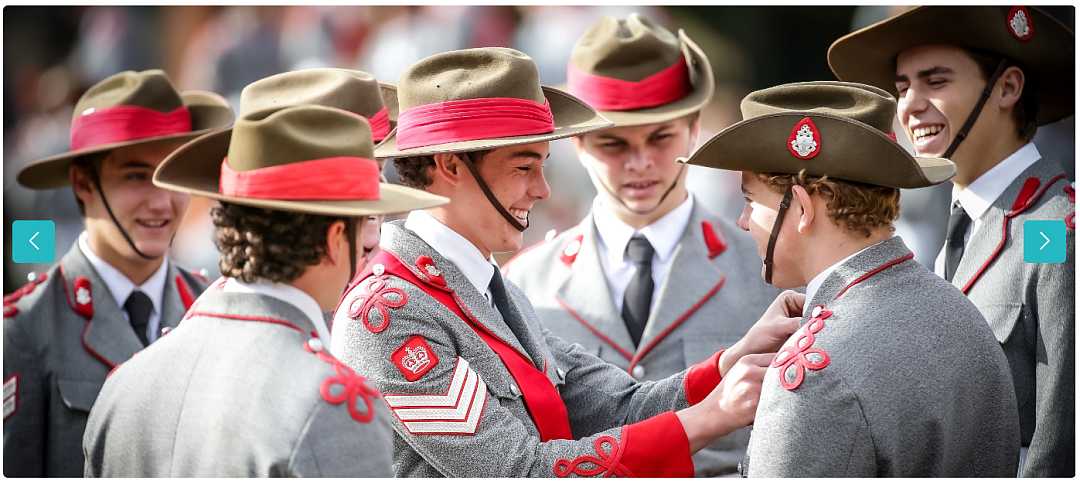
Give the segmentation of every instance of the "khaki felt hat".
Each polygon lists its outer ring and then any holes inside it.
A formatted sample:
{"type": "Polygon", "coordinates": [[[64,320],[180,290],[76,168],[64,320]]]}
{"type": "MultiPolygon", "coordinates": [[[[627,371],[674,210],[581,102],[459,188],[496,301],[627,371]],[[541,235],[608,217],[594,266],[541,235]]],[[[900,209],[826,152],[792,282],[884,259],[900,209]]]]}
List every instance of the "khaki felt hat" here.
{"type": "Polygon", "coordinates": [[[928,45],[950,45],[980,49],[1008,57],[1017,63],[1032,82],[1038,105],[1037,123],[1041,125],[1051,123],[1074,113],[1075,43],[1073,32],[1056,19],[1033,7],[985,6],[935,6],[916,8],[847,35],[834,42],[828,52],[828,62],[839,80],[871,84],[895,95],[896,57],[908,49],[928,45]]]}
{"type": "Polygon", "coordinates": [[[373,144],[367,120],[356,114],[339,109],[315,105],[303,105],[276,109],[266,109],[242,115],[236,122],[230,139],[219,136],[186,145],[165,160],[155,173],[153,183],[160,187],[226,202],[277,210],[341,216],[362,216],[404,212],[438,206],[449,202],[446,198],[402,186],[379,182],[379,171],[373,155],[373,144]],[[222,150],[227,151],[227,158],[211,155],[222,150]],[[207,155],[197,156],[184,152],[193,150],[207,155]]]}
{"type": "Polygon", "coordinates": [[[582,101],[564,92],[540,85],[538,71],[532,59],[523,53],[507,48],[492,47],[453,51],[430,56],[409,67],[398,79],[397,92],[400,112],[396,129],[374,149],[377,158],[390,158],[483,150],[560,139],[610,127],[611,123],[582,101]]]}
{"type": "Polygon", "coordinates": [[[918,188],[940,184],[955,175],[956,166],[948,159],[913,157],[897,143],[891,132],[897,104],[893,97],[881,89],[856,83],[821,81],[786,84],[750,93],[741,103],[744,119],[717,134],[696,151],[685,163],[737,171],[796,174],[803,170],[812,175],[898,188],[918,188]]]}
{"type": "Polygon", "coordinates": [[[677,36],[640,14],[632,13],[624,20],[609,16],[600,20],[575,43],[568,67],[568,82],[563,89],[588,103],[617,126],[630,126],[665,122],[700,111],[712,98],[715,86],[711,65],[702,50],[680,29],[677,36]]]}
{"type": "Polygon", "coordinates": [[[225,98],[210,92],[197,91],[177,93],[164,71],[158,70],[125,71],[110,76],[92,87],[81,96],[75,107],[71,131],[71,151],[32,162],[20,170],[16,177],[19,183],[29,188],[41,190],[59,188],[70,184],[69,169],[77,157],[129,146],[168,141],[183,142],[215,130],[228,127],[233,121],[233,112],[225,98]]]}
{"type": "MultiPolygon", "coordinates": [[[[370,74],[360,71],[336,68],[311,68],[273,75],[251,83],[242,90],[240,101],[240,116],[266,110],[275,110],[298,105],[318,105],[345,110],[361,116],[368,120],[370,125],[378,125],[381,121],[383,137],[390,132],[397,118],[396,88],[392,85],[380,83],[370,74]],[[383,99],[392,99],[393,103],[386,103],[383,99]]],[[[189,142],[174,155],[178,163],[187,163],[188,158],[194,159],[213,158],[222,159],[227,155],[232,129],[225,129],[189,142]]],[[[380,129],[376,126],[372,134],[376,143],[384,138],[377,137],[380,129]]]]}

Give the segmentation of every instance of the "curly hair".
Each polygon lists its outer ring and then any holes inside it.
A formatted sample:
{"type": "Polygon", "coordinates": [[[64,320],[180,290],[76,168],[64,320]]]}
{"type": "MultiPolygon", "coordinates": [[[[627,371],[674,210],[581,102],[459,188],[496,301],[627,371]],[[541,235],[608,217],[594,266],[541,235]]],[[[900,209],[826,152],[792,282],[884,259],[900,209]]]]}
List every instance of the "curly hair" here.
{"type": "Polygon", "coordinates": [[[811,195],[818,194],[826,203],[830,218],[838,225],[853,233],[859,233],[868,238],[872,235],[870,231],[883,227],[893,230],[892,222],[898,218],[900,207],[900,192],[897,188],[847,181],[830,179],[826,176],[811,176],[802,169],[798,175],[789,174],[759,173],[758,177],[761,182],[777,193],[784,193],[790,185],[800,185],[811,195]]]}
{"type": "Polygon", "coordinates": [[[247,283],[253,283],[259,280],[270,282],[288,283],[296,280],[311,266],[318,265],[324,255],[327,244],[327,232],[332,224],[338,221],[348,221],[343,217],[330,216],[272,210],[223,202],[210,210],[214,226],[214,242],[220,252],[219,267],[223,276],[235,278],[247,283]]]}
{"type": "MultiPolygon", "coordinates": [[[[403,185],[413,188],[423,190],[433,183],[433,179],[429,169],[436,166],[434,155],[428,155],[426,156],[419,156],[395,158],[394,163],[399,179],[403,185]]],[[[481,150],[467,153],[474,164],[478,166],[484,157],[493,150],[481,150]]],[[[453,154],[457,156],[458,152],[453,154]]]]}

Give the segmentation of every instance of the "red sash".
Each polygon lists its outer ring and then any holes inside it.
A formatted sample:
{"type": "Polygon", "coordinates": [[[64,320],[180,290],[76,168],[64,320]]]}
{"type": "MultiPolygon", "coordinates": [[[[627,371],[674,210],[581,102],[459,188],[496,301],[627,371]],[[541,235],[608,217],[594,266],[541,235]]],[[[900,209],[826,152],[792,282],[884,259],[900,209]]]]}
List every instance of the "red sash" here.
{"type": "MultiPolygon", "coordinates": [[[[566,408],[558,391],[545,374],[537,369],[530,358],[524,355],[490,332],[471,315],[457,297],[453,290],[426,281],[419,277],[394,254],[384,247],[368,267],[372,267],[376,264],[382,264],[386,272],[395,275],[416,286],[451,310],[469,326],[500,358],[521,390],[525,404],[540,433],[542,442],[558,439],[572,439],[566,408]]],[[[353,287],[373,273],[368,269],[355,282],[353,287]]]]}

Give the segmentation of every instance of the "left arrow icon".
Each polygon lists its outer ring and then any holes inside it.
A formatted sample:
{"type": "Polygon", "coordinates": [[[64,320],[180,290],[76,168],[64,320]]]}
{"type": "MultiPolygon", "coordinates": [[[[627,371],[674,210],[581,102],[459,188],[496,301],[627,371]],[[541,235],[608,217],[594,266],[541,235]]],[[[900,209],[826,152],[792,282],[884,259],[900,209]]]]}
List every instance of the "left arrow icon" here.
{"type": "Polygon", "coordinates": [[[34,244],[33,240],[36,236],[40,234],[40,232],[36,232],[29,240],[29,242],[36,248],[34,249],[40,250],[40,248],[35,244],[34,244]]]}

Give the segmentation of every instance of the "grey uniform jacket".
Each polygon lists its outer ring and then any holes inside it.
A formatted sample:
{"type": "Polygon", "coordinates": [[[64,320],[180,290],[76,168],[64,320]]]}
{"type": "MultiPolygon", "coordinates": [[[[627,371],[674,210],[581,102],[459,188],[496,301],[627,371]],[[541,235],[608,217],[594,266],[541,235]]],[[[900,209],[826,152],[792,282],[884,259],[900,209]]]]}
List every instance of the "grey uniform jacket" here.
{"type": "MultiPolygon", "coordinates": [[[[40,283],[29,285],[5,298],[4,338],[4,475],[9,476],[58,476],[77,477],[83,475],[82,437],[88,414],[108,373],[144,347],[121,309],[76,242],[60,262],[39,278],[40,283]]],[[[206,288],[206,282],[170,263],[162,307],[161,328],[174,327],[182,318],[188,304],[206,288]]]]}
{"type": "Polygon", "coordinates": [[[766,373],[748,452],[749,477],[796,476],[866,477],[871,476],[1015,476],[1018,457],[1019,432],[1008,364],[979,311],[959,291],[920,265],[898,236],[859,252],[828,275],[810,302],[811,314],[804,315],[802,327],[785,344],[766,373]]]}
{"type": "Polygon", "coordinates": [[[264,294],[228,292],[217,289],[224,279],[199,298],[180,326],[118,368],[106,382],[88,421],[84,442],[87,477],[390,477],[392,434],[382,399],[375,386],[329,355],[316,336],[314,324],[295,306],[264,294]]]}
{"type": "MultiPolygon", "coordinates": [[[[616,309],[600,259],[597,231],[591,211],[581,223],[551,240],[525,250],[504,266],[503,273],[521,289],[531,302],[544,327],[568,342],[580,344],[588,351],[625,370],[639,380],[658,380],[676,374],[737,342],[760,317],[781,291],[763,281],[756,245],[750,236],[731,223],[714,216],[695,200],[689,221],[678,242],[656,303],[652,309],[639,346],[635,348],[620,312],[616,309]]],[[[693,457],[696,476],[710,476],[734,473],[745,452],[750,430],[746,428],[715,441],[693,457]]]]}
{"type": "Polygon", "coordinates": [[[533,477],[610,475],[659,476],[691,476],[693,469],[686,435],[673,412],[699,400],[720,381],[715,358],[660,382],[638,382],[618,367],[605,363],[581,346],[565,342],[542,327],[527,299],[515,285],[506,282],[513,312],[527,326],[527,336],[520,342],[484,297],[453,264],[404,227],[404,220],[383,224],[383,255],[398,261],[419,281],[432,281],[423,287],[373,265],[374,273],[347,293],[335,315],[332,331],[333,354],[374,381],[383,393],[393,415],[391,421],[396,432],[394,466],[396,476],[421,477],[441,476],[464,477],[511,476],[533,477]],[[503,362],[477,331],[489,332],[521,355],[556,388],[565,406],[573,440],[554,439],[543,442],[522,394],[534,390],[519,387],[503,362]],[[425,290],[444,292],[454,297],[463,313],[469,313],[479,328],[475,329],[425,290]]]}
{"type": "MultiPolygon", "coordinates": [[[[1030,220],[1066,220],[1071,226],[1075,205],[1070,184],[1056,160],[1041,159],[1016,178],[987,211],[979,230],[971,235],[952,283],[963,291],[983,314],[1008,359],[1012,372],[1019,412],[1022,445],[1030,446],[1023,470],[1023,477],[1054,477],[1073,476],[1075,472],[1075,349],[1075,230],[1071,227],[1066,228],[1066,259],[1064,263],[1025,263],[1023,259],[1024,222],[1030,220]]],[[[944,275],[944,254],[943,250],[936,263],[937,274],[944,275]]]]}

